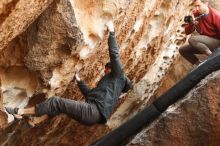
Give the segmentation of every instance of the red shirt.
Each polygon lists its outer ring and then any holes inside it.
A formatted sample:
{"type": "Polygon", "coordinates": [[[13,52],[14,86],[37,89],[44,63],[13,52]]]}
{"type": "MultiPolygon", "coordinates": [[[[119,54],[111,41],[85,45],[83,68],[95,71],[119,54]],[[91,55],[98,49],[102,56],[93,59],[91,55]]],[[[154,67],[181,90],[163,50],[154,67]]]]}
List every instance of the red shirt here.
{"type": "MultiPolygon", "coordinates": [[[[209,14],[198,19],[198,24],[188,24],[185,26],[185,30],[186,34],[190,34],[196,30],[196,31],[202,35],[204,35],[219,39],[220,39],[220,13],[216,10],[210,7],[209,8],[209,14]]],[[[195,13],[194,14],[195,17],[199,15],[195,13]]]]}

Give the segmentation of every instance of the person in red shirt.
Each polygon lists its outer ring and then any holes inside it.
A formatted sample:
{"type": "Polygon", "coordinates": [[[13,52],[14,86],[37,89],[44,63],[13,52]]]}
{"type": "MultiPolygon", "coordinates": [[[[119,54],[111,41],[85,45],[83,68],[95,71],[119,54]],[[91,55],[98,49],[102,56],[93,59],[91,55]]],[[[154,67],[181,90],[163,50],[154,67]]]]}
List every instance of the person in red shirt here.
{"type": "Polygon", "coordinates": [[[193,35],[188,39],[188,44],[181,47],[180,46],[179,52],[182,56],[192,64],[196,64],[197,65],[202,62],[197,58],[195,54],[206,54],[207,56],[211,55],[214,50],[220,46],[220,12],[209,6],[208,5],[208,0],[193,0],[193,8],[192,12],[194,17],[190,16],[185,16],[184,21],[186,22],[184,25],[185,29],[185,33],[188,35],[194,32],[195,30],[199,34],[193,35]]]}

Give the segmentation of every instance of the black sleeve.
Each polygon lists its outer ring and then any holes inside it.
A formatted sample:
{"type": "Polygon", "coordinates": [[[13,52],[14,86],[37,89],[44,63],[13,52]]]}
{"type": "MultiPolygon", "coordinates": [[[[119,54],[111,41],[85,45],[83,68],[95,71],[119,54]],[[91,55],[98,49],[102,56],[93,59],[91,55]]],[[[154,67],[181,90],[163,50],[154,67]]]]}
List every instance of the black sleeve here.
{"type": "Polygon", "coordinates": [[[115,38],[115,34],[114,32],[110,32],[108,40],[109,51],[110,61],[112,67],[111,70],[113,71],[111,71],[113,75],[118,77],[119,76],[123,75],[124,73],[122,64],[120,58],[119,49],[115,38]]]}
{"type": "Polygon", "coordinates": [[[129,78],[125,76],[126,81],[125,79],[125,85],[122,91],[124,93],[128,92],[128,89],[129,91],[132,87],[132,83],[129,78]]]}
{"type": "Polygon", "coordinates": [[[77,84],[80,90],[85,97],[87,97],[88,93],[92,90],[82,81],[77,81],[77,84]]]}

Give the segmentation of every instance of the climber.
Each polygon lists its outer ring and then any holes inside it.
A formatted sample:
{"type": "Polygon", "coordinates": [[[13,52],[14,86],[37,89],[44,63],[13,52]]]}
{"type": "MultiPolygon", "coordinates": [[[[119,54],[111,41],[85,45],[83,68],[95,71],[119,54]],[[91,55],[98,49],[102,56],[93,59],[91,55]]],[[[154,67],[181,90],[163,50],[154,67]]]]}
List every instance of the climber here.
{"type": "Polygon", "coordinates": [[[193,33],[196,29],[197,33],[197,34],[192,35],[188,40],[188,44],[181,47],[180,46],[179,52],[181,55],[193,65],[197,65],[201,63],[201,61],[197,58],[195,54],[204,54],[208,56],[211,55],[214,50],[220,46],[220,13],[216,10],[208,5],[208,0],[193,0],[193,9],[192,11],[194,18],[191,16],[185,16],[184,18],[185,24],[183,25],[185,28],[185,32],[187,35],[193,33]]]}
{"type": "Polygon", "coordinates": [[[91,89],[82,81],[77,73],[75,74],[75,78],[78,86],[82,93],[86,98],[85,102],[68,99],[57,97],[52,97],[47,100],[32,107],[28,108],[17,108],[5,107],[6,111],[11,114],[15,117],[20,117],[26,115],[30,115],[38,117],[40,116],[47,115],[50,117],[63,113],[67,114],[70,117],[82,123],[87,125],[91,125],[97,123],[105,123],[109,117],[114,108],[117,103],[119,96],[123,93],[127,92],[131,87],[131,82],[124,73],[122,64],[120,58],[119,49],[116,42],[114,30],[114,26],[112,20],[106,24],[106,32],[109,32],[108,43],[108,47],[110,62],[105,65],[105,71],[104,69],[105,74],[99,82],[95,88],[91,89]]]}

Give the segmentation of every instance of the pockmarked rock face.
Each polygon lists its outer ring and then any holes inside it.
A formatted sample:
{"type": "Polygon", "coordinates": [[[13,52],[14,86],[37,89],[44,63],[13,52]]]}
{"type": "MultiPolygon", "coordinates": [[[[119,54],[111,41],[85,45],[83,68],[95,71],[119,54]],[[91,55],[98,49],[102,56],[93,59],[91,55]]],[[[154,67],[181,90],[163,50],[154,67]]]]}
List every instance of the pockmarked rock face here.
{"type": "MultiPolygon", "coordinates": [[[[0,91],[0,129],[2,129],[6,127],[7,125],[7,117],[6,113],[2,111],[3,109],[3,96],[1,88],[0,91]]],[[[1,82],[0,80],[0,84],[1,86],[1,82]]]]}
{"type": "Polygon", "coordinates": [[[81,31],[83,32],[84,40],[90,47],[95,47],[96,44],[102,39],[103,39],[104,35],[105,24],[109,21],[113,19],[117,14],[118,9],[119,11],[119,5],[118,0],[98,0],[96,1],[90,0],[82,2],[81,0],[70,0],[75,11],[75,15],[81,31]]]}
{"type": "MultiPolygon", "coordinates": [[[[0,76],[2,84],[1,89],[0,107],[2,110],[0,113],[0,145],[20,145],[24,146],[35,145],[42,145],[49,146],[53,145],[78,146],[87,146],[99,138],[118,126],[153,101],[158,95],[163,93],[174,84],[192,68],[186,61],[178,60],[178,48],[188,40],[181,26],[184,16],[190,14],[190,0],[183,1],[175,0],[164,0],[160,1],[156,0],[88,0],[84,1],[78,0],[48,0],[40,1],[30,0],[26,1],[22,0],[5,0],[0,2],[0,76]],[[119,100],[118,104],[107,123],[103,125],[85,126],[66,116],[60,115],[50,119],[33,128],[27,128],[25,119],[19,122],[7,123],[7,116],[2,106],[16,106],[23,107],[33,105],[54,95],[77,100],[85,100],[78,88],[74,80],[74,75],[77,70],[81,77],[91,88],[95,87],[97,83],[104,73],[104,65],[109,62],[107,40],[107,34],[105,34],[105,24],[110,20],[114,20],[116,38],[120,49],[120,56],[124,66],[124,70],[133,83],[133,88],[119,100]]],[[[187,111],[183,116],[187,116],[192,111],[187,111]]],[[[175,133],[175,129],[171,127],[170,131],[175,133]]],[[[186,126],[182,126],[184,130],[188,130],[186,126]]],[[[155,134],[160,134],[161,131],[156,131],[155,134]]],[[[157,144],[157,139],[153,144],[157,144]]],[[[218,2],[213,0],[213,3],[218,2]]]]}
{"type": "Polygon", "coordinates": [[[7,46],[8,43],[18,35],[25,31],[30,24],[50,5],[52,1],[53,0],[36,1],[32,0],[28,1],[16,0],[4,0],[0,2],[0,31],[0,50],[7,46]],[[27,16],[28,13],[29,17],[25,17],[23,16],[27,16]]]}
{"type": "Polygon", "coordinates": [[[210,6],[211,6],[219,11],[220,11],[220,1],[212,0],[209,1],[210,6]]]}
{"type": "Polygon", "coordinates": [[[74,11],[69,1],[65,0],[61,0],[59,1],[54,1],[41,15],[21,36],[21,39],[26,40],[24,41],[28,43],[24,47],[26,48],[27,52],[24,58],[24,63],[30,70],[35,71],[39,71],[44,82],[48,83],[50,78],[52,77],[52,72],[54,68],[63,64],[71,55],[71,53],[74,53],[82,41],[81,38],[81,33],[77,26],[76,22],[75,17],[74,11]]]}

